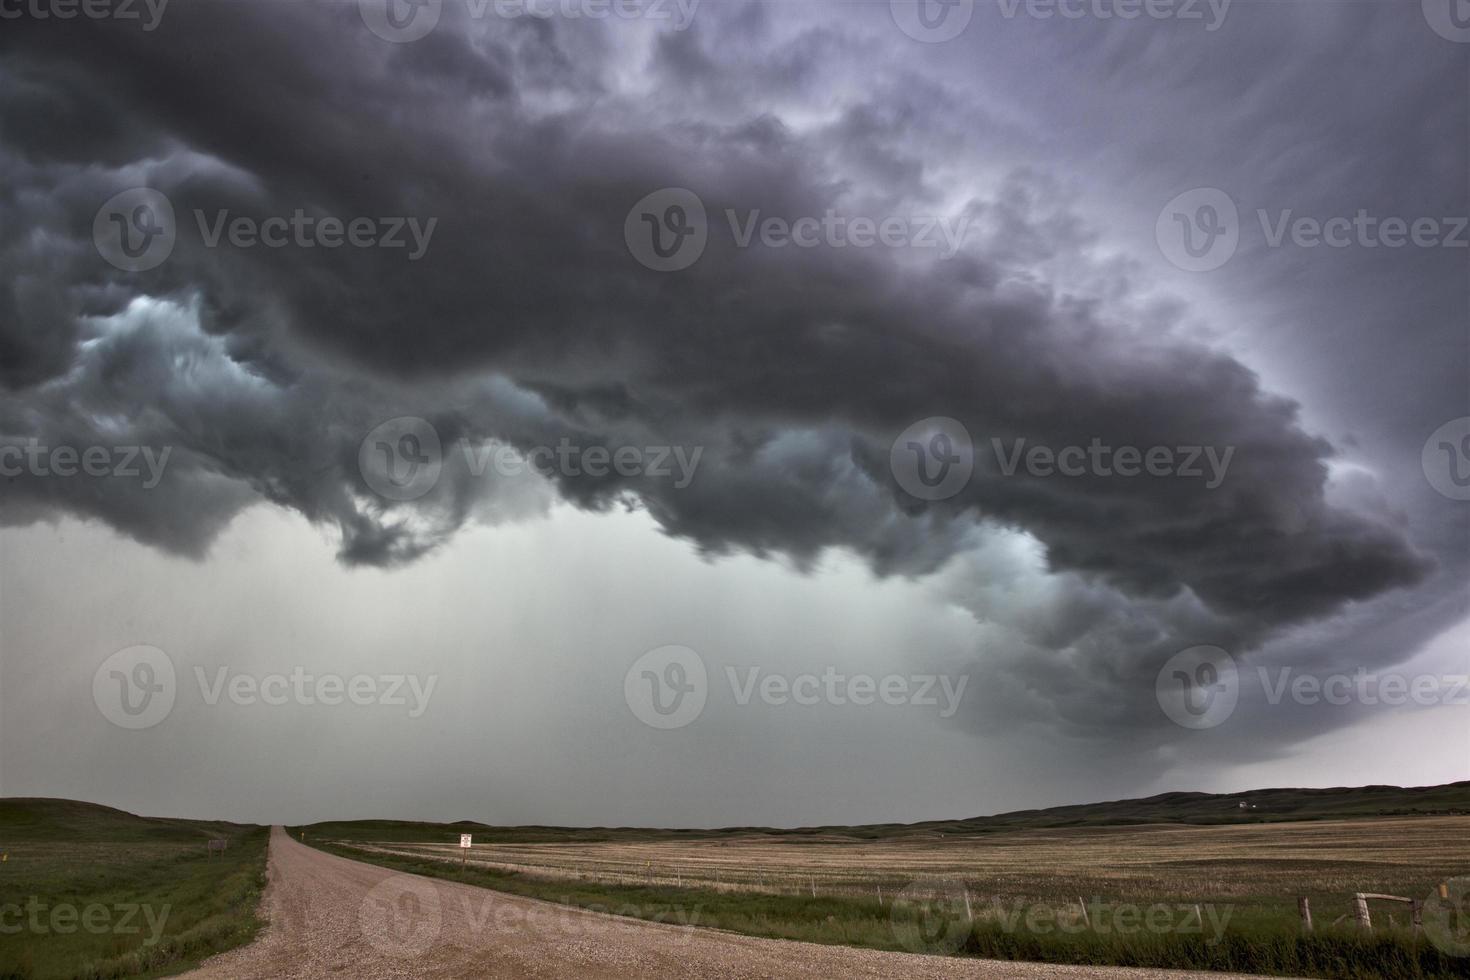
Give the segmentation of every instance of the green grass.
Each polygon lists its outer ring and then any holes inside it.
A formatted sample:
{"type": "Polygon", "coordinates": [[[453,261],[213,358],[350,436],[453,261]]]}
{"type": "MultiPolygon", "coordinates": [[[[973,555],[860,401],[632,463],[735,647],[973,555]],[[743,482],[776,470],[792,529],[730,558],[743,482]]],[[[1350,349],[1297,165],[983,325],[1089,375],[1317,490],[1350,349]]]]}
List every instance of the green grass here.
{"type": "Polygon", "coordinates": [[[1203,934],[1141,931],[1130,935],[1088,933],[1036,935],[1023,930],[1007,931],[989,923],[970,930],[960,951],[965,955],[1060,963],[1104,964],[1130,967],[1190,969],[1345,980],[1409,980],[1413,978],[1470,978],[1470,960],[1448,956],[1427,940],[1406,930],[1379,929],[1367,935],[1349,927],[1320,927],[1306,936],[1288,919],[1270,914],[1266,910],[1247,910],[1235,916],[1218,938],[1207,928],[1203,934]]]}
{"type": "Polygon", "coordinates": [[[1375,908],[1376,929],[1371,935],[1321,920],[1324,912],[1342,904],[1343,895],[1309,894],[1319,915],[1315,933],[1301,933],[1294,900],[1275,896],[1236,896],[1224,901],[1186,895],[1153,898],[1132,907],[1162,906],[1168,925],[1150,930],[1130,922],[1126,933],[1116,927],[1117,897],[1099,897],[1087,927],[1065,902],[1031,899],[1010,903],[973,893],[973,923],[955,899],[945,903],[893,902],[892,891],[884,898],[759,893],[699,887],[647,886],[553,879],[423,857],[364,851],[347,843],[325,841],[317,828],[307,828],[307,842],[328,852],[401,871],[459,882],[526,897],[674,924],[719,928],[755,936],[882,949],[1059,963],[1221,971],[1351,980],[1470,979],[1470,958],[1451,958],[1405,927],[1401,912],[1397,929],[1387,927],[1387,908],[1375,908]],[[1060,916],[1038,926],[1025,921],[1033,907],[1060,916]],[[1197,932],[1190,911],[1196,903],[1210,909],[1197,932]]]}
{"type": "Polygon", "coordinates": [[[251,940],[261,926],[256,913],[264,881],[268,829],[227,823],[139,817],[105,807],[63,800],[0,799],[0,905],[0,980],[106,980],[110,978],[163,976],[187,968],[208,956],[251,940]],[[208,856],[205,846],[209,839],[226,839],[230,844],[223,855],[208,856]]]}

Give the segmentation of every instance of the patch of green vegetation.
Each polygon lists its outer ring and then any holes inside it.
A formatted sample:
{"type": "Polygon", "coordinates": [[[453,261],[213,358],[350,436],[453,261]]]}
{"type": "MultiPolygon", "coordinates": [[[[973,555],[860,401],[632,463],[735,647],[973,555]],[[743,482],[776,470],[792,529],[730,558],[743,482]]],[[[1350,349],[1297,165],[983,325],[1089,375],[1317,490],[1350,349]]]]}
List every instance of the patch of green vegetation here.
{"type": "Polygon", "coordinates": [[[314,840],[309,829],[307,843],[333,854],[407,872],[561,904],[677,925],[718,928],[755,936],[878,949],[1073,964],[1223,971],[1344,980],[1446,980],[1470,978],[1470,958],[1448,957],[1423,937],[1405,929],[1381,929],[1371,934],[1329,926],[1304,935],[1296,924],[1295,909],[1276,901],[1231,907],[1231,917],[1188,918],[1196,899],[1154,903],[1168,910],[1167,929],[1115,928],[1095,912],[1086,927],[1040,929],[1024,924],[1029,906],[1009,906],[1010,918],[991,914],[977,896],[974,922],[952,902],[927,904],[859,897],[810,897],[753,892],[557,881],[491,868],[458,865],[448,861],[363,851],[346,844],[314,840]]]}
{"type": "Polygon", "coordinates": [[[1381,930],[1367,935],[1350,929],[1321,929],[1309,935],[1278,926],[1243,923],[1229,927],[1217,941],[1211,936],[1143,932],[1131,935],[1083,933],[1037,935],[1022,931],[1007,931],[995,925],[975,926],[960,951],[973,956],[1058,963],[1111,965],[1133,967],[1228,971],[1252,974],[1330,978],[1341,980],[1435,980],[1470,977],[1470,959],[1447,956],[1427,940],[1407,932],[1381,930]]]}
{"type": "Polygon", "coordinates": [[[256,913],[264,885],[268,828],[217,822],[138,817],[118,810],[74,801],[0,798],[0,945],[0,980],[98,980],[161,976],[187,968],[208,956],[252,940],[261,925],[256,913]],[[209,855],[207,841],[226,840],[226,851],[209,855]]]}

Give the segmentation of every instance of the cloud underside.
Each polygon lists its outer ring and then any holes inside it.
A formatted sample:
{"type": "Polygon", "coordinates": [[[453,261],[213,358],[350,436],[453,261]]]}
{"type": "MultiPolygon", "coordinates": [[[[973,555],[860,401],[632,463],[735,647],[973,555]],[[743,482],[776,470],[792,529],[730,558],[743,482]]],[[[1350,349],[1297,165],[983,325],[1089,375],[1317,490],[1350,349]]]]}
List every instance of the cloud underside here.
{"type": "MultiPolygon", "coordinates": [[[[476,477],[453,460],[430,495],[402,504],[375,497],[357,470],[359,442],[376,423],[399,414],[428,418],[446,442],[704,447],[698,474],[687,488],[657,477],[557,477],[556,493],[584,508],[643,506],[664,530],[714,554],[740,550],[810,563],[834,547],[859,555],[882,574],[928,574],[999,534],[1036,541],[1048,572],[1069,583],[1025,625],[1029,644],[1066,654],[1081,672],[1120,672],[1193,641],[1255,646],[1274,632],[1419,581],[1428,568],[1392,515],[1346,510],[1326,498],[1331,443],[1304,430],[1294,403],[1266,392],[1250,368],[1179,329],[1186,310],[1143,289],[1132,266],[1094,260],[1095,240],[1037,168],[969,187],[914,148],[927,108],[897,81],[846,94],[837,111],[796,119],[763,86],[801,93],[818,84],[804,58],[840,42],[840,28],[774,38],[761,5],[634,41],[544,21],[447,22],[422,42],[390,46],[364,31],[354,4],[205,4],[172,8],[156,32],[104,22],[19,23],[0,33],[0,258],[0,421],[6,441],[174,445],[170,473],[158,487],[28,477],[6,485],[4,520],[18,524],[69,512],[98,518],[148,544],[198,557],[236,512],[264,498],[339,531],[344,562],[387,566],[420,558],[470,522],[519,519],[545,506],[539,491],[476,477]],[[889,473],[889,445],[913,421],[950,416],[988,444],[1235,447],[1227,478],[1214,490],[1190,478],[1011,477],[983,465],[960,495],[931,505],[908,496],[889,473]],[[886,249],[734,248],[724,212],[776,215],[954,213],[973,221],[968,244],[952,257],[886,249]],[[438,218],[430,249],[419,262],[388,249],[205,248],[192,214],[289,215],[299,208],[321,215],[438,218]],[[163,190],[179,215],[179,244],[159,269],[129,275],[102,262],[89,237],[98,205],[125,187],[163,190]],[[634,262],[622,237],[631,204],[662,186],[693,189],[710,213],[710,245],[691,269],[661,275],[634,262]],[[647,96],[647,90],[689,92],[689,104],[647,96]],[[746,83],[749,106],[728,93],[746,83]]],[[[958,594],[982,616],[1000,605],[958,594]]],[[[1017,674],[1018,692],[1044,685],[1017,674]]]]}

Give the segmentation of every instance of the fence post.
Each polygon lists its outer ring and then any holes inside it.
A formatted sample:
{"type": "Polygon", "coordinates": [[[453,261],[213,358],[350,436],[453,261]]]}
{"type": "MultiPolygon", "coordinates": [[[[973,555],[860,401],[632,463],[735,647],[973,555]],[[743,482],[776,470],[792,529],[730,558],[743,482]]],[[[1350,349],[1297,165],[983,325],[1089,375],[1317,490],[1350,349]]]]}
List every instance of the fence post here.
{"type": "Polygon", "coordinates": [[[1417,936],[1422,930],[1423,908],[1423,901],[1418,899],[1413,899],[1411,906],[1411,916],[1413,932],[1417,936]]]}
{"type": "Polygon", "coordinates": [[[1305,896],[1298,897],[1298,908],[1304,931],[1308,933],[1313,932],[1313,926],[1310,908],[1309,899],[1305,896]]]}
{"type": "Polygon", "coordinates": [[[1366,930],[1371,931],[1372,927],[1370,915],[1366,897],[1364,893],[1357,893],[1354,897],[1354,912],[1357,925],[1366,930]]]}
{"type": "Polygon", "coordinates": [[[1086,906],[1081,895],[1077,899],[1084,923],[1089,930],[1091,929],[1090,917],[1086,906]]]}

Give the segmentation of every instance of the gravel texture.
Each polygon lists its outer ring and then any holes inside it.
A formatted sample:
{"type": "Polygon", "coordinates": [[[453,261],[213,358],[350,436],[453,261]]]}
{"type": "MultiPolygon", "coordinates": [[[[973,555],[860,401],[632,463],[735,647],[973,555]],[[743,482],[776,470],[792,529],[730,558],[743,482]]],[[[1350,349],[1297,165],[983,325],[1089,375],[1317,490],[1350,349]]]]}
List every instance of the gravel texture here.
{"type": "Polygon", "coordinates": [[[697,908],[681,923],[655,923],[512,896],[470,886],[407,875],[320,852],[294,840],[278,827],[272,831],[268,885],[262,906],[269,923],[256,943],[211,959],[185,977],[243,980],[250,978],[565,978],[665,978],[691,980],[722,978],[874,978],[1024,980],[1158,980],[1189,977],[1228,980],[1232,975],[992,961],[874,951],[750,937],[695,927],[697,908]]]}

